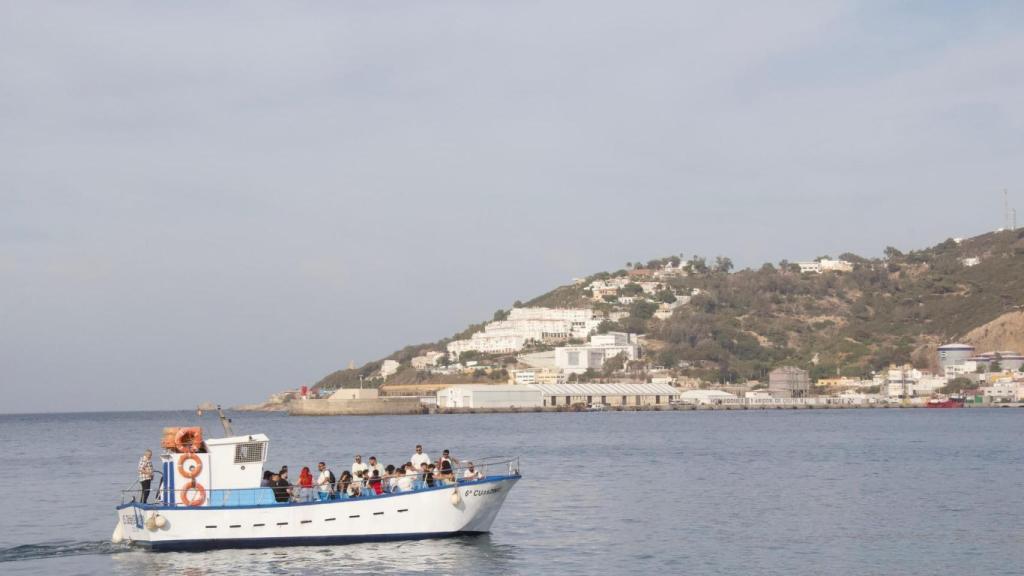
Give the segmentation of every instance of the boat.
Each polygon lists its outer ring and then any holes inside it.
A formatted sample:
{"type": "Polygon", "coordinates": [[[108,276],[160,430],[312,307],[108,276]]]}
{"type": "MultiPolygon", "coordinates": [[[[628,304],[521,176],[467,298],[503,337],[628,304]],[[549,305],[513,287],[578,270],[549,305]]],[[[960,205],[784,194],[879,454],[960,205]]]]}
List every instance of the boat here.
{"type": "Polygon", "coordinates": [[[304,545],[321,545],[376,541],[420,539],[488,532],[510,490],[521,477],[518,458],[490,458],[474,461],[479,473],[474,479],[464,480],[457,466],[454,482],[437,482],[431,487],[418,480],[410,491],[365,495],[350,497],[316,493],[308,494],[310,501],[277,501],[273,488],[259,487],[269,451],[269,438],[263,433],[202,440],[202,428],[193,428],[165,429],[165,451],[153,466],[161,481],[153,502],[142,503],[137,485],[123,492],[112,540],[156,551],[174,551],[304,545]]]}
{"type": "Polygon", "coordinates": [[[959,397],[944,397],[938,396],[930,399],[925,405],[928,408],[963,408],[965,403],[964,399],[959,397]]]}
{"type": "Polygon", "coordinates": [[[594,412],[603,412],[608,410],[608,406],[603,403],[592,403],[587,406],[587,411],[594,412]]]}

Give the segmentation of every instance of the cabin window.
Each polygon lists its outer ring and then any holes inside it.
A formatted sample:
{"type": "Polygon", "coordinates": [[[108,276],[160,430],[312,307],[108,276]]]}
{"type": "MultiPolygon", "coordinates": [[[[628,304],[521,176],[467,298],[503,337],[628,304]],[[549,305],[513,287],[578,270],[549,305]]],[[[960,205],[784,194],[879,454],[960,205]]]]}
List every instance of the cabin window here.
{"type": "Polygon", "coordinates": [[[263,462],[264,458],[265,446],[265,442],[250,442],[236,445],[235,449],[234,464],[256,463],[263,462]]]}

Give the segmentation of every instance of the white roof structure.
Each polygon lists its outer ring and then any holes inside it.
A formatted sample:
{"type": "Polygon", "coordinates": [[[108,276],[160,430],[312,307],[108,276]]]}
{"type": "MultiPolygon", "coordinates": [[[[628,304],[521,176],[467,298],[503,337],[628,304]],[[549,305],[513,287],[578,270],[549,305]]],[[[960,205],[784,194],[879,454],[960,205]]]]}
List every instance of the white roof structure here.
{"type": "Polygon", "coordinates": [[[581,383],[573,384],[568,383],[564,384],[531,384],[530,386],[539,389],[547,396],[562,396],[639,395],[648,396],[652,395],[673,396],[680,394],[680,390],[668,384],[642,383],[581,383]]]}
{"type": "Polygon", "coordinates": [[[738,397],[735,395],[721,390],[707,389],[692,389],[684,392],[680,395],[682,400],[700,400],[723,399],[733,399],[738,397]]]}
{"type": "Polygon", "coordinates": [[[440,390],[456,389],[462,391],[474,391],[503,392],[529,390],[534,389],[529,385],[506,384],[453,384],[440,390]]]}

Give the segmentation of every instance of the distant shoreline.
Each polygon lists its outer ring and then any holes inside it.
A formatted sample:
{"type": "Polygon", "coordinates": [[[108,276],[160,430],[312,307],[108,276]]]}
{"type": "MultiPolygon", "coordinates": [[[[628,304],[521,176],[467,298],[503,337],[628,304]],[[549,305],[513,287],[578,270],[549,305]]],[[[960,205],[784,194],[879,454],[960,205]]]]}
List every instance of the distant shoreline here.
{"type": "MultiPolygon", "coordinates": [[[[450,408],[424,407],[423,412],[413,413],[399,411],[391,412],[343,413],[289,414],[295,416],[358,416],[437,415],[480,414],[531,413],[642,412],[745,411],[786,410],[837,410],[860,409],[926,409],[926,405],[856,404],[810,405],[701,405],[677,404],[675,405],[619,406],[609,407],[604,410],[591,411],[584,408],[576,408],[560,406],[552,407],[517,408],[450,408]]],[[[240,412],[271,412],[288,413],[287,405],[273,408],[264,407],[256,409],[246,407],[232,410],[240,412]]],[[[1024,403],[993,405],[967,406],[963,408],[1024,408],[1024,403]]]]}

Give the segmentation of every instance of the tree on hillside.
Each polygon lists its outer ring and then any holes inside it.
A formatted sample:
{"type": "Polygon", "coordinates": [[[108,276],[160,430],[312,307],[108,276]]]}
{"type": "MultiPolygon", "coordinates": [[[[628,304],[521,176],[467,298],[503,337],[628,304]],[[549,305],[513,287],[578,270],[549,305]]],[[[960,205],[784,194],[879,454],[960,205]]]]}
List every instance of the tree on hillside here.
{"type": "Polygon", "coordinates": [[[615,322],[608,320],[601,321],[596,330],[598,334],[605,334],[609,332],[616,331],[619,329],[619,325],[615,322]]]}
{"type": "Polygon", "coordinates": [[[730,258],[722,256],[716,257],[715,272],[726,273],[730,272],[733,268],[733,264],[730,258]]]}
{"type": "Polygon", "coordinates": [[[884,250],[883,254],[887,260],[892,260],[903,256],[902,252],[895,248],[891,246],[887,246],[884,250]]]}
{"type": "Polygon", "coordinates": [[[673,303],[677,301],[676,297],[671,290],[666,289],[659,291],[656,295],[656,299],[661,302],[668,303],[673,303]]]}
{"type": "Polygon", "coordinates": [[[965,390],[974,388],[975,384],[971,379],[961,376],[956,378],[955,378],[939,389],[939,392],[946,394],[957,394],[961,393],[965,390]]]}
{"type": "Polygon", "coordinates": [[[627,360],[627,356],[625,352],[621,352],[605,361],[602,367],[602,371],[605,376],[610,376],[616,372],[623,369],[625,367],[627,360]]]}
{"type": "Polygon", "coordinates": [[[650,319],[657,310],[658,306],[652,302],[644,301],[638,301],[633,303],[630,309],[630,317],[645,320],[650,319]]]}
{"type": "Polygon", "coordinates": [[[687,270],[691,273],[702,274],[706,274],[709,270],[707,263],[705,258],[698,256],[693,256],[687,264],[687,270]]]}
{"type": "Polygon", "coordinates": [[[643,293],[643,289],[640,285],[633,282],[631,282],[622,287],[621,292],[622,296],[636,296],[643,293]]]}
{"type": "Polygon", "coordinates": [[[494,312],[493,319],[495,321],[501,321],[507,319],[509,315],[508,311],[501,309],[494,312]]]}

